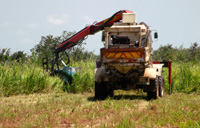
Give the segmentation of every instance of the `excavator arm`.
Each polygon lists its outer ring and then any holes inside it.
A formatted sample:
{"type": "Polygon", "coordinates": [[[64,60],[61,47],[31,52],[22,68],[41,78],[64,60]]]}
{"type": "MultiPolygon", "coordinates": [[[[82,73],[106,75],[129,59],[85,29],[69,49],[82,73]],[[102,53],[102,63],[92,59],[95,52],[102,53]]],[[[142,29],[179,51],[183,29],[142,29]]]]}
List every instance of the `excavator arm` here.
{"type": "Polygon", "coordinates": [[[58,58],[58,54],[61,52],[64,52],[65,50],[70,48],[76,45],[87,36],[93,34],[94,34],[99,31],[103,29],[105,28],[103,27],[111,26],[115,23],[114,22],[120,21],[122,18],[122,13],[132,13],[132,11],[126,10],[123,10],[116,12],[114,15],[109,18],[97,23],[93,25],[88,26],[83,29],[71,37],[61,43],[59,47],[55,49],[56,58],[58,58]]]}

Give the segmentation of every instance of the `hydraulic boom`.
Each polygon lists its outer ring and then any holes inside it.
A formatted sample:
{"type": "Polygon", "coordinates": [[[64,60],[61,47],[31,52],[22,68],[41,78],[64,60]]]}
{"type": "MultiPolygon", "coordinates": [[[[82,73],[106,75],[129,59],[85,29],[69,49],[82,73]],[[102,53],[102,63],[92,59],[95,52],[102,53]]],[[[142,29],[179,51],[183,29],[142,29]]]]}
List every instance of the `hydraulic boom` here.
{"type": "MultiPolygon", "coordinates": [[[[72,67],[68,67],[65,63],[64,65],[66,66],[62,69],[59,68],[59,58],[64,54],[59,55],[59,53],[64,52],[68,59],[67,61],[67,65],[70,61],[68,54],[65,51],[65,50],[75,46],[75,45],[82,42],[86,36],[94,34],[99,31],[105,29],[103,28],[111,26],[115,23],[113,22],[120,22],[118,21],[122,20],[122,14],[125,13],[132,13],[132,11],[126,10],[121,10],[112,15],[111,17],[106,19],[102,21],[86,27],[81,30],[72,36],[61,43],[60,46],[55,49],[55,54],[56,58],[54,58],[51,62],[51,66],[50,70],[52,73],[53,74],[60,74],[66,83],[67,82],[71,83],[70,82],[72,78],[76,72],[76,69],[72,67]],[[54,67],[56,64],[56,69],[54,69],[54,67]]],[[[49,68],[49,62],[48,58],[43,58],[43,68],[47,70],[48,72],[49,68]]],[[[60,62],[64,63],[63,61],[60,62]]]]}
{"type": "Polygon", "coordinates": [[[121,20],[122,18],[122,13],[132,13],[132,11],[126,10],[123,10],[116,12],[114,15],[109,18],[97,23],[93,25],[88,26],[83,29],[71,37],[66,40],[62,43],[60,45],[56,50],[55,53],[57,57],[60,52],[64,52],[65,50],[70,48],[74,46],[84,39],[85,37],[89,35],[94,34],[100,30],[104,29],[104,27],[112,26],[115,23],[113,22],[117,22],[121,20]]]}

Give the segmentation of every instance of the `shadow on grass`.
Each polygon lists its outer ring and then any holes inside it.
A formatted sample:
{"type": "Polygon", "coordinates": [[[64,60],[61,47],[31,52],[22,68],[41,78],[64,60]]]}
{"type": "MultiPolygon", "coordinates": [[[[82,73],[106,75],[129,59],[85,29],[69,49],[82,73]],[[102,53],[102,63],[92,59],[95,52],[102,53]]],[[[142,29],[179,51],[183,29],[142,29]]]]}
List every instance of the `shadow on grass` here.
{"type": "MultiPolygon", "coordinates": [[[[141,99],[147,100],[147,96],[142,94],[140,95],[123,95],[119,94],[121,95],[116,95],[112,97],[108,97],[107,99],[110,98],[108,99],[119,100],[125,100],[123,99],[127,100],[126,99],[130,100],[141,99]]],[[[94,96],[90,97],[88,97],[87,100],[93,102],[98,101],[100,100],[96,100],[94,96]]]]}

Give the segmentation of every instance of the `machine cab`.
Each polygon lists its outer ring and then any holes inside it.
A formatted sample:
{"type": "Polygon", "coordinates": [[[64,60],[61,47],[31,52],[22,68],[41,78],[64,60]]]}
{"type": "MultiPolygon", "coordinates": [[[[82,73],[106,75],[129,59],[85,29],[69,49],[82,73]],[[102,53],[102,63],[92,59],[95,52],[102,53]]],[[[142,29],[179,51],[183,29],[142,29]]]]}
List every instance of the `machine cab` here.
{"type": "Polygon", "coordinates": [[[146,62],[150,61],[152,49],[151,44],[152,46],[151,31],[148,26],[144,23],[143,22],[139,24],[136,23],[136,14],[134,13],[123,13],[123,17],[121,22],[114,23],[114,25],[110,27],[105,27],[103,32],[104,36],[104,42],[105,48],[101,50],[101,56],[103,61],[109,61],[110,63],[111,59],[114,62],[118,61],[123,62],[146,62]],[[105,60],[108,59],[110,60],[105,60]]]}

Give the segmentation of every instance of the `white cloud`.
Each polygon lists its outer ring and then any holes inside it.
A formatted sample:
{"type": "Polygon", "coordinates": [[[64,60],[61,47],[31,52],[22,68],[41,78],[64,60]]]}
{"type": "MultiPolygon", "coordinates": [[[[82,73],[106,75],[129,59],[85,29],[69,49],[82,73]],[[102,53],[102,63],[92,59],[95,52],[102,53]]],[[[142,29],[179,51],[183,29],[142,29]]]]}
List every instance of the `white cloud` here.
{"type": "Polygon", "coordinates": [[[23,44],[35,44],[35,41],[28,38],[24,38],[22,41],[23,44]]]}
{"type": "Polygon", "coordinates": [[[30,28],[34,29],[37,28],[38,25],[35,23],[30,23],[32,24],[27,24],[27,27],[30,28]]]}
{"type": "Polygon", "coordinates": [[[58,17],[59,16],[53,15],[49,15],[47,18],[49,22],[55,25],[60,25],[64,24],[68,21],[69,17],[69,15],[67,14],[62,14],[62,15],[58,17]]]}

